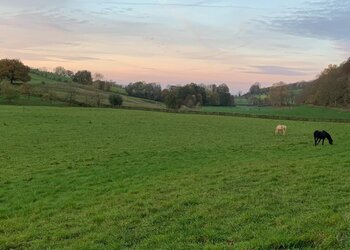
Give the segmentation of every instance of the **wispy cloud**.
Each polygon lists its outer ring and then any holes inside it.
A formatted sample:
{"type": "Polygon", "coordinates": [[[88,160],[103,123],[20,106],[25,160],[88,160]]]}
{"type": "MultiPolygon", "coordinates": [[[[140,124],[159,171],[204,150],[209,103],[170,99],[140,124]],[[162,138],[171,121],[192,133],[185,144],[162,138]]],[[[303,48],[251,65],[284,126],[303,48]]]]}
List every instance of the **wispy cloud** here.
{"type": "Polygon", "coordinates": [[[350,37],[346,25],[349,21],[350,0],[341,1],[309,0],[273,0],[269,1],[251,0],[244,1],[234,0],[92,0],[13,0],[0,2],[0,42],[1,46],[0,57],[17,57],[34,66],[54,67],[58,64],[73,69],[88,68],[100,71],[106,75],[124,82],[129,82],[134,80],[167,81],[182,83],[194,81],[215,81],[226,82],[231,85],[256,82],[294,81],[311,78],[329,63],[336,63],[342,61],[347,51],[350,37]]]}
{"type": "Polygon", "coordinates": [[[327,1],[321,1],[305,3],[305,8],[300,8],[290,9],[284,12],[280,16],[269,18],[265,23],[266,26],[275,31],[298,36],[334,40],[345,40],[350,41],[350,34],[348,26],[350,22],[350,0],[337,1],[333,0],[327,1]]]}
{"type": "Polygon", "coordinates": [[[262,7],[256,7],[244,5],[240,5],[232,4],[231,1],[215,1],[215,3],[212,2],[214,1],[196,1],[198,2],[185,1],[181,2],[177,1],[172,2],[168,1],[156,1],[150,2],[152,1],[137,2],[127,1],[129,2],[119,1],[106,1],[103,3],[114,4],[112,5],[123,6],[147,6],[168,7],[178,7],[185,8],[189,7],[194,8],[223,8],[244,9],[265,9],[262,7]]]}
{"type": "Polygon", "coordinates": [[[247,73],[260,74],[272,75],[287,76],[299,76],[308,75],[309,73],[307,70],[303,69],[287,68],[289,67],[275,66],[266,65],[262,66],[251,66],[257,70],[255,71],[247,71],[247,73]]]}

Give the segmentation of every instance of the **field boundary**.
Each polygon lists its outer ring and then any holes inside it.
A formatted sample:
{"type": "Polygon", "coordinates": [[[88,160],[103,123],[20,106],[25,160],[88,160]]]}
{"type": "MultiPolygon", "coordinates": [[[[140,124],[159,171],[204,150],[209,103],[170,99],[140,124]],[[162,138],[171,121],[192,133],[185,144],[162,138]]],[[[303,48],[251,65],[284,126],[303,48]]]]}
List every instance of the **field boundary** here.
{"type": "Polygon", "coordinates": [[[319,118],[311,118],[291,116],[272,115],[256,114],[233,113],[231,112],[209,112],[190,110],[182,110],[160,109],[155,108],[135,107],[123,106],[121,107],[115,107],[118,109],[136,110],[145,111],[163,112],[167,113],[188,114],[206,115],[223,116],[239,117],[248,118],[268,119],[273,120],[286,120],[297,121],[320,122],[324,122],[345,123],[350,123],[350,119],[341,119],[319,118]]]}
{"type": "MultiPolygon", "coordinates": [[[[227,112],[218,112],[220,111],[214,112],[212,111],[208,112],[204,111],[188,110],[176,110],[161,108],[134,107],[130,106],[112,107],[108,105],[101,104],[101,106],[96,108],[104,108],[126,110],[134,110],[141,111],[158,112],[180,114],[204,115],[221,116],[231,117],[254,118],[258,119],[281,120],[297,121],[318,122],[322,122],[345,123],[350,123],[350,119],[322,118],[313,118],[290,116],[276,115],[254,114],[241,113],[227,112]]],[[[75,102],[70,105],[69,104],[61,106],[47,105],[24,105],[27,106],[41,106],[66,108],[71,107],[77,107],[94,108],[94,107],[79,102],[75,102]]],[[[6,104],[4,103],[0,106],[24,106],[22,105],[18,105],[11,103],[6,104]]]]}

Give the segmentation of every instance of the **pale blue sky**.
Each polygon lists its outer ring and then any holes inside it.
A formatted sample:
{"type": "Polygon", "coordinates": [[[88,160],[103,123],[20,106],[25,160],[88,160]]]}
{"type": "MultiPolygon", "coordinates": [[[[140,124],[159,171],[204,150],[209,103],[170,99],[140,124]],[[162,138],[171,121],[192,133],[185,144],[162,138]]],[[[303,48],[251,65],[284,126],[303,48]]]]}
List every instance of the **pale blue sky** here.
{"type": "Polygon", "coordinates": [[[245,90],[253,83],[257,81],[267,84],[279,81],[291,82],[311,79],[330,63],[339,63],[349,58],[350,44],[350,34],[348,26],[350,22],[350,1],[275,0],[268,1],[256,0],[237,1],[175,0],[135,0],[125,1],[103,0],[59,0],[13,0],[0,2],[0,57],[18,57],[31,66],[52,68],[59,65],[75,70],[84,69],[101,72],[108,78],[116,80],[121,83],[143,80],[167,84],[196,82],[201,83],[228,83],[234,91],[245,90]]]}

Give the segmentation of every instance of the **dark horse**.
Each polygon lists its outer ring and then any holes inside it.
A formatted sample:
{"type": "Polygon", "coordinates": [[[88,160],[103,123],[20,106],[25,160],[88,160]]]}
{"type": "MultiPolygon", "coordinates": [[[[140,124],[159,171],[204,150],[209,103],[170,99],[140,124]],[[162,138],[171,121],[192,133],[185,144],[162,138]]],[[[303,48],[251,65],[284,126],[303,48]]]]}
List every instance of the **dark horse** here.
{"type": "Polygon", "coordinates": [[[324,140],[327,138],[329,142],[329,144],[333,145],[333,140],[329,133],[327,133],[327,132],[323,130],[324,131],[320,131],[316,130],[314,133],[314,138],[315,146],[317,146],[321,141],[322,139],[322,145],[324,145],[324,140]]]}

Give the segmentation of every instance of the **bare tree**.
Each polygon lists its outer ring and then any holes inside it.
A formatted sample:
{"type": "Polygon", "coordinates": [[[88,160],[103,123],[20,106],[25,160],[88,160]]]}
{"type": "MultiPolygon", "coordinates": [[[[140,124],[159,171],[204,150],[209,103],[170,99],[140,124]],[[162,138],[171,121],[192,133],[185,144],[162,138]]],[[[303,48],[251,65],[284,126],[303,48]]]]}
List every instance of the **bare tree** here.
{"type": "Polygon", "coordinates": [[[104,78],[103,74],[97,72],[95,73],[94,74],[93,78],[94,80],[95,81],[102,81],[104,78]]]}
{"type": "Polygon", "coordinates": [[[32,85],[28,84],[29,83],[25,83],[21,85],[20,88],[20,93],[25,96],[27,96],[28,101],[29,100],[32,93],[32,85]]]}

